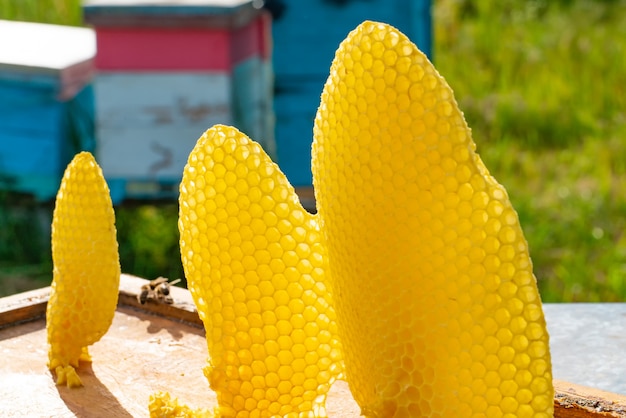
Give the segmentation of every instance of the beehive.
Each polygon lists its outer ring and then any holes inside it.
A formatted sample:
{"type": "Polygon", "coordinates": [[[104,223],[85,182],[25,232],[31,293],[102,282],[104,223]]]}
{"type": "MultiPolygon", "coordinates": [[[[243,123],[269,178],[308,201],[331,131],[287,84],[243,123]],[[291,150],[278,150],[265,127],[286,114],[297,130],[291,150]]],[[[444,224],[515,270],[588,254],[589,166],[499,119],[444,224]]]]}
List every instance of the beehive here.
{"type": "Polygon", "coordinates": [[[259,139],[268,152],[273,152],[273,132],[270,48],[270,21],[267,15],[253,5],[252,0],[202,1],[187,0],[154,2],[115,0],[91,0],[84,3],[85,20],[95,28],[98,50],[95,65],[98,71],[94,82],[96,99],[98,148],[96,156],[108,181],[114,204],[126,198],[176,197],[182,169],[197,137],[209,126],[218,123],[234,124],[259,139]]]}
{"type": "MultiPolygon", "coordinates": [[[[322,86],[328,75],[328,67],[339,44],[350,30],[366,19],[386,22],[396,27],[412,39],[427,56],[431,56],[431,0],[384,0],[350,1],[309,0],[305,1],[284,1],[284,8],[276,8],[272,28],[274,48],[272,57],[276,83],[274,103],[276,114],[276,132],[277,162],[300,196],[307,199],[306,205],[313,208],[314,204],[310,199],[310,190],[312,183],[311,164],[312,125],[318,105],[322,86]]],[[[252,134],[246,132],[251,138],[256,139],[252,134]]]]}
{"type": "Polygon", "coordinates": [[[0,188],[31,194],[40,200],[51,200],[56,193],[65,167],[75,153],[81,150],[93,150],[94,145],[93,116],[93,93],[91,85],[94,58],[96,49],[94,33],[91,29],[44,24],[0,20],[0,188]]]}

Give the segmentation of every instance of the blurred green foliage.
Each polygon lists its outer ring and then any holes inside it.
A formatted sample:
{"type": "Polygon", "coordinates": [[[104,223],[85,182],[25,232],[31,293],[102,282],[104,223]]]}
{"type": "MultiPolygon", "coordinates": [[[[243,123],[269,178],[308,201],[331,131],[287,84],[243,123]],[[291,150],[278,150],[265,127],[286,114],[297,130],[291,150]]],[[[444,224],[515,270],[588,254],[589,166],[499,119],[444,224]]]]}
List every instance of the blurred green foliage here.
{"type": "Polygon", "coordinates": [[[40,205],[29,198],[2,191],[0,191],[0,296],[17,293],[38,287],[48,285],[51,279],[52,266],[48,236],[50,208],[40,205]]]}
{"type": "Polygon", "coordinates": [[[184,276],[178,243],[179,237],[177,220],[178,216],[178,203],[162,203],[157,205],[141,204],[123,205],[115,208],[121,266],[123,272],[134,274],[146,278],[152,279],[162,276],[172,279],[180,278],[184,280],[184,276]]]}
{"type": "MultiPolygon", "coordinates": [[[[626,297],[626,27],[626,0],[433,0],[435,65],[451,86],[470,126],[480,154],[493,175],[505,186],[518,213],[528,240],[543,301],[625,301],[626,297]]],[[[176,202],[158,205],[134,204],[116,208],[117,223],[122,271],[149,278],[161,275],[176,279],[183,276],[178,249],[177,212],[176,202]]],[[[42,278],[49,282],[51,268],[48,242],[34,237],[49,236],[45,221],[33,223],[31,216],[43,219],[40,208],[27,204],[16,213],[0,206],[0,294],[23,289],[3,285],[24,278],[42,278]]],[[[79,0],[0,0],[0,18],[80,25],[81,16],[79,0]]],[[[0,205],[9,198],[0,194],[0,205]]]]}
{"type": "Polygon", "coordinates": [[[0,0],[0,19],[45,23],[69,25],[78,26],[82,25],[82,17],[81,0],[0,0]]]}
{"type": "Polygon", "coordinates": [[[435,34],[435,64],[451,86],[470,126],[480,154],[493,175],[506,186],[512,201],[519,214],[530,248],[543,299],[547,301],[614,301],[626,299],[626,103],[626,4],[623,0],[500,1],[439,0],[435,2],[434,14],[435,34]]]}

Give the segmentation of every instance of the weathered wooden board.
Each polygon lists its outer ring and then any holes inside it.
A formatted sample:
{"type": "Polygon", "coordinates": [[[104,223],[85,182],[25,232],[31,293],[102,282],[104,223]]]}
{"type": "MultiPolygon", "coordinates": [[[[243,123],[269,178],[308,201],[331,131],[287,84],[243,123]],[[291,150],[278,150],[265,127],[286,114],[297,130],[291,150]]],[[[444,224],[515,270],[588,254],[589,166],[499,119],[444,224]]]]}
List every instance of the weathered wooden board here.
{"type": "MultiPolygon", "coordinates": [[[[47,355],[45,321],[44,317],[49,287],[0,299],[0,410],[3,417],[42,416],[69,417],[148,417],[148,396],[157,391],[168,391],[182,402],[194,407],[213,408],[216,404],[216,398],[202,373],[207,354],[204,332],[189,291],[181,288],[172,288],[173,304],[169,305],[150,301],[143,305],[138,302],[137,296],[146,280],[122,274],[118,309],[109,332],[89,350],[94,358],[92,364],[82,364],[79,371],[86,387],[72,390],[56,386],[46,366],[47,355]]],[[[574,384],[555,379],[555,417],[572,418],[626,417],[626,396],[574,384]]],[[[329,416],[341,418],[359,417],[359,410],[352,398],[345,382],[340,381],[333,386],[327,404],[329,416]]]]}
{"type": "Polygon", "coordinates": [[[626,396],[600,390],[570,383],[565,381],[555,380],[555,418],[584,418],[617,417],[626,417],[626,396]]]}
{"type": "Polygon", "coordinates": [[[160,390],[168,390],[182,401],[197,406],[210,406],[215,403],[215,397],[209,390],[201,369],[206,358],[206,347],[201,328],[171,321],[165,318],[148,314],[128,308],[119,308],[109,331],[103,339],[89,348],[93,358],[93,364],[82,363],[78,371],[85,386],[75,390],[56,386],[46,366],[47,355],[45,321],[42,319],[0,331],[0,367],[2,374],[0,381],[0,392],[2,399],[12,399],[11,403],[4,407],[3,416],[68,416],[97,416],[134,417],[147,416],[147,407],[150,394],[160,390]]]}
{"type": "MultiPolygon", "coordinates": [[[[231,106],[231,81],[228,74],[220,72],[205,72],[201,73],[185,72],[118,72],[100,72],[95,82],[99,124],[104,129],[130,129],[151,128],[155,130],[172,125],[181,128],[187,125],[206,128],[211,124],[229,122],[232,118],[230,110],[231,106]]],[[[182,140],[179,136],[169,140],[182,140]]],[[[142,172],[143,167],[137,171],[142,172]]]]}
{"type": "MultiPolygon", "coordinates": [[[[109,332],[97,343],[90,347],[93,363],[82,363],[78,371],[85,386],[77,390],[56,386],[46,366],[47,356],[44,312],[49,293],[47,288],[0,299],[0,415],[7,417],[51,416],[62,417],[145,417],[149,415],[147,407],[150,395],[157,391],[167,391],[181,402],[193,407],[213,408],[216,404],[216,398],[202,372],[208,355],[203,331],[189,292],[180,288],[171,288],[175,303],[171,305],[150,302],[140,305],[136,298],[146,280],[123,275],[120,288],[119,306],[109,332]]],[[[336,382],[327,402],[330,417],[358,417],[358,408],[351,398],[345,382],[336,382]]]]}
{"type": "MultiPolygon", "coordinates": [[[[190,151],[206,129],[217,123],[232,124],[231,81],[227,73],[197,73],[179,72],[171,73],[139,72],[99,73],[94,83],[96,95],[98,149],[96,156],[108,181],[119,179],[132,182],[179,182],[190,151]]],[[[122,192],[130,197],[150,193],[150,189],[135,191],[131,189],[122,192]]],[[[114,203],[119,199],[112,192],[114,203]]]]}
{"type": "Polygon", "coordinates": [[[46,308],[50,292],[50,286],[44,288],[30,291],[5,297],[0,300],[0,328],[20,323],[26,321],[30,321],[38,319],[44,316],[46,312],[46,308]]]}

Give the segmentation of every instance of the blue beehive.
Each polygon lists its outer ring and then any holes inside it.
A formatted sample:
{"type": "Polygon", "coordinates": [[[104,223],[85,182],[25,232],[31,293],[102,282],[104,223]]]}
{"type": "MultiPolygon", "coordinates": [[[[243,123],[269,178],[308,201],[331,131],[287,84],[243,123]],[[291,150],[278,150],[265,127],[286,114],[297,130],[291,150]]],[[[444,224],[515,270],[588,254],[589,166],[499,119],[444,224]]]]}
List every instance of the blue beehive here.
{"type": "Polygon", "coordinates": [[[267,6],[274,14],[273,26],[275,87],[276,141],[279,165],[294,186],[310,187],[312,183],[310,165],[313,124],[321,93],[336,49],[349,32],[365,20],[381,21],[395,26],[413,40],[423,52],[430,56],[431,34],[430,0],[276,0],[267,2],[267,6]]]}
{"type": "Polygon", "coordinates": [[[85,21],[94,26],[98,48],[95,64],[97,75],[94,80],[97,128],[97,158],[109,185],[114,204],[125,199],[173,198],[178,196],[178,186],[188,155],[203,132],[214,124],[234,125],[259,142],[271,153],[274,147],[271,79],[270,17],[252,0],[162,0],[157,2],[141,0],[87,0],[83,2],[85,21]]]}
{"type": "Polygon", "coordinates": [[[93,127],[93,96],[90,84],[96,47],[94,33],[89,29],[53,25],[0,20],[0,189],[33,194],[38,200],[48,200],[55,196],[66,165],[75,153],[81,150],[92,150],[94,146],[93,127]]]}

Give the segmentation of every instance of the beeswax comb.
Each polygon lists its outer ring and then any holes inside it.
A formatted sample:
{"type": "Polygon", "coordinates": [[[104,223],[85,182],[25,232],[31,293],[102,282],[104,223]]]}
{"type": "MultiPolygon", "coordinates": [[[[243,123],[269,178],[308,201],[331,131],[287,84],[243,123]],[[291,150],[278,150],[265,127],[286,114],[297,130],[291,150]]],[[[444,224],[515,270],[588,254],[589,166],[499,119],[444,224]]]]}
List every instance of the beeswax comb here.
{"type": "Polygon", "coordinates": [[[112,322],[117,303],[120,277],[120,268],[114,214],[109,190],[100,168],[91,154],[87,152],[80,152],[67,166],[57,195],[53,214],[52,233],[53,280],[46,314],[47,338],[49,349],[49,368],[55,371],[58,384],[66,384],[70,387],[82,386],[82,382],[75,370],[81,360],[90,360],[87,347],[96,342],[106,333],[112,322]]]}
{"type": "Polygon", "coordinates": [[[489,173],[478,155],[469,129],[449,87],[423,53],[402,33],[387,24],[367,21],[358,26],[339,46],[321,97],[321,103],[315,120],[312,166],[319,221],[326,246],[340,338],[343,345],[347,380],[363,414],[369,417],[473,417],[547,417],[553,414],[553,394],[548,335],[526,240],[506,191],[489,173]]]}

